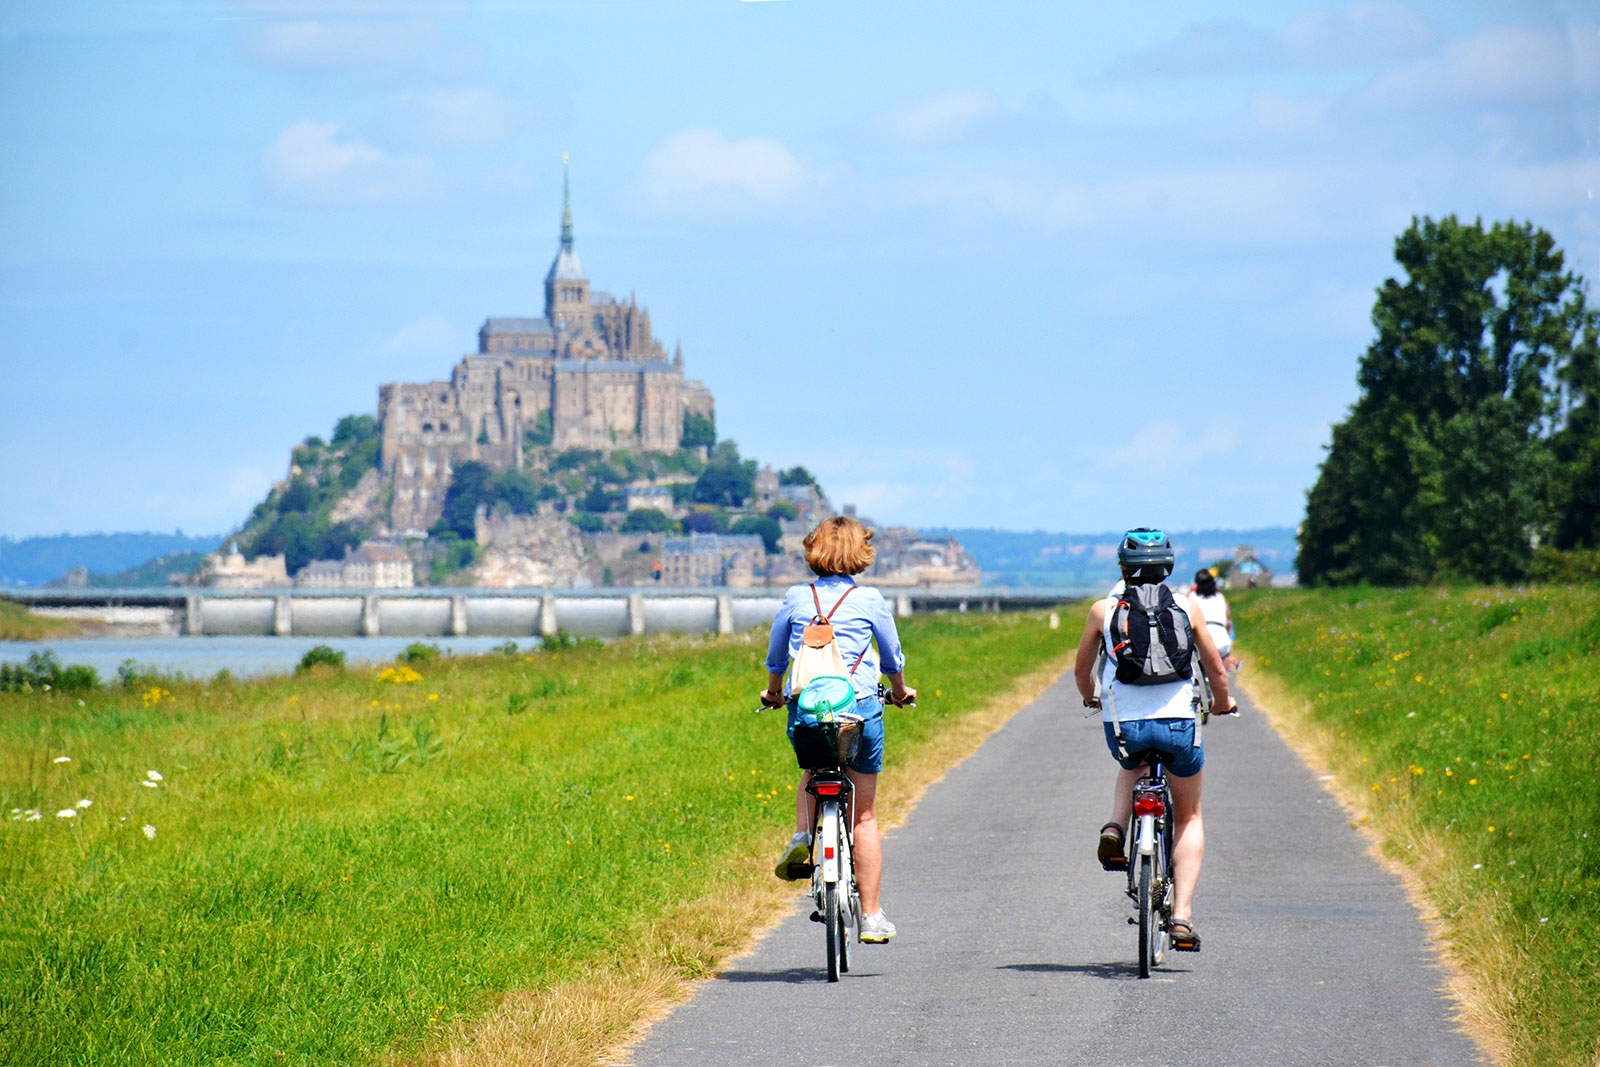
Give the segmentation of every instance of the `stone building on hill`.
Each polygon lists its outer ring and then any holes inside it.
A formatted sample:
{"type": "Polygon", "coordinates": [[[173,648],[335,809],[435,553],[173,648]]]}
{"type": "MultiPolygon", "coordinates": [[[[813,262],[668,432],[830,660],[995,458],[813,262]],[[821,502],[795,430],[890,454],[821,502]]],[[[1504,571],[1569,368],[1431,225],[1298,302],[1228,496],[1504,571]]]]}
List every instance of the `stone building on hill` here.
{"type": "Polygon", "coordinates": [[[382,469],[394,485],[389,524],[397,531],[427,527],[439,517],[454,465],[474,459],[499,470],[522,466],[524,445],[529,437],[558,449],[677,451],[687,413],[712,419],[715,401],[705,384],[685,377],[681,346],[670,359],[652,332],[649,312],[631,296],[624,303],[608,293],[592,290],[574,245],[569,189],[565,191],[559,248],[544,281],[544,314],[540,317],[490,317],[479,331],[477,351],[461,358],[447,381],[384,384],[379,389],[378,411],[382,469]]]}

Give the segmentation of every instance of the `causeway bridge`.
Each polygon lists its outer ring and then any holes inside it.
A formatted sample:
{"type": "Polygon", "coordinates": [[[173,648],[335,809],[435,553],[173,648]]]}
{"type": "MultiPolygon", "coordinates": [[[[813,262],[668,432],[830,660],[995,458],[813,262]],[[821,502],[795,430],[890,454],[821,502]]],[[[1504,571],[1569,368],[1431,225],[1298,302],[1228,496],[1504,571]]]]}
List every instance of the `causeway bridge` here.
{"type": "MultiPolygon", "coordinates": [[[[781,591],[768,588],[655,588],[639,589],[530,589],[492,590],[472,588],[265,590],[155,589],[4,589],[0,594],[41,615],[99,622],[118,632],[194,636],[412,636],[420,638],[450,636],[548,637],[562,631],[577,636],[609,637],[656,633],[734,633],[769,624],[781,602],[781,591]]],[[[945,611],[1008,611],[1052,608],[1084,596],[1083,591],[1066,589],[947,588],[882,588],[899,616],[945,611]]]]}

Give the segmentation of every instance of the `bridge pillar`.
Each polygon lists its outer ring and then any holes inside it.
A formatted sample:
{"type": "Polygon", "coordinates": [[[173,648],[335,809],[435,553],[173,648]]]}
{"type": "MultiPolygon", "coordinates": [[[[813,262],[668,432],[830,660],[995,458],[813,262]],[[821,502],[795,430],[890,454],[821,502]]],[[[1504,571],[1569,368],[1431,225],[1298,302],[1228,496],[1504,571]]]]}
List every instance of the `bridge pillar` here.
{"type": "Polygon", "coordinates": [[[723,594],[716,597],[716,632],[723,635],[732,634],[734,630],[732,602],[731,596],[723,594]]]}
{"type": "Polygon", "coordinates": [[[185,611],[183,632],[190,636],[203,636],[202,599],[199,595],[189,595],[185,601],[185,611]]]}
{"type": "Polygon", "coordinates": [[[273,632],[275,636],[291,636],[293,632],[291,598],[287,595],[279,595],[274,598],[273,632]]]}
{"type": "Polygon", "coordinates": [[[895,612],[898,617],[911,617],[913,614],[913,605],[911,597],[905,594],[902,594],[896,597],[895,608],[895,612]]]}
{"type": "Polygon", "coordinates": [[[538,624],[540,637],[554,637],[558,632],[555,597],[551,595],[541,596],[538,624]]]}
{"type": "Polygon", "coordinates": [[[379,598],[375,595],[367,595],[363,600],[360,628],[363,636],[379,636],[381,632],[379,608],[379,598]]]}
{"type": "Polygon", "coordinates": [[[450,626],[450,633],[454,636],[465,636],[469,633],[467,610],[467,601],[465,596],[456,595],[451,597],[450,626]]]}
{"type": "Polygon", "coordinates": [[[638,636],[645,634],[645,623],[644,598],[642,594],[635,593],[629,595],[627,599],[627,610],[628,630],[631,635],[638,636]]]}

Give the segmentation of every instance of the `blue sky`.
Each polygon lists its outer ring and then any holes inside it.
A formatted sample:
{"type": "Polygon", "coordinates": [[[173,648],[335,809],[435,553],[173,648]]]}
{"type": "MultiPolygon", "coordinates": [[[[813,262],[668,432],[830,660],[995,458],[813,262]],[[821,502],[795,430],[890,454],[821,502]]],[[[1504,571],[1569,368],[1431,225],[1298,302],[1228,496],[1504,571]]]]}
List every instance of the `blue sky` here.
{"type": "Polygon", "coordinates": [[[0,432],[0,535],[236,526],[286,466],[289,446],[351,412],[373,412],[379,382],[444,378],[488,315],[536,314],[558,235],[562,152],[571,153],[577,246],[594,287],[636,294],[717,398],[719,431],[762,460],[810,466],[832,494],[887,522],[1091,532],[1137,520],[1179,528],[1297,523],[1329,430],[1351,401],[1374,289],[1392,272],[1391,241],[1415,213],[1529,219],[1551,231],[1584,275],[1600,275],[1600,13],[1574,2],[1142,4],[833,2],[716,0],[81,2],[12,0],[0,8],[0,369],[8,399],[0,432]]]}

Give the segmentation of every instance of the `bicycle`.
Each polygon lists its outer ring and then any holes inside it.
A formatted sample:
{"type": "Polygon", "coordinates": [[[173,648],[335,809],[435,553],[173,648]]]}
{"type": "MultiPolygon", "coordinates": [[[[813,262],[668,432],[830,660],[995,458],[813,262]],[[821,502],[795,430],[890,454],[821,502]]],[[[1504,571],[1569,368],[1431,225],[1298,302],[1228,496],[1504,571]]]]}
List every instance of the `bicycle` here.
{"type": "MultiPolygon", "coordinates": [[[[854,863],[853,838],[853,785],[846,770],[859,745],[863,719],[846,713],[828,728],[797,727],[792,739],[800,765],[810,772],[804,791],[815,800],[811,848],[807,862],[788,865],[789,879],[810,878],[814,907],[810,920],[824,925],[827,980],[836,983],[849,970],[852,939],[860,939],[862,910],[854,863]]],[[[887,704],[893,701],[881,685],[878,696],[887,704]]],[[[778,706],[764,703],[757,711],[778,706]]]]}
{"type": "Polygon", "coordinates": [[[1140,978],[1148,978],[1152,969],[1161,963],[1170,944],[1170,927],[1174,893],[1172,799],[1163,768],[1164,752],[1151,749],[1133,753],[1130,757],[1146,764],[1150,772],[1134,781],[1132,806],[1133,832],[1126,837],[1134,844],[1125,862],[1128,874],[1128,895],[1135,902],[1136,913],[1127,920],[1138,927],[1138,965],[1140,978]]]}

